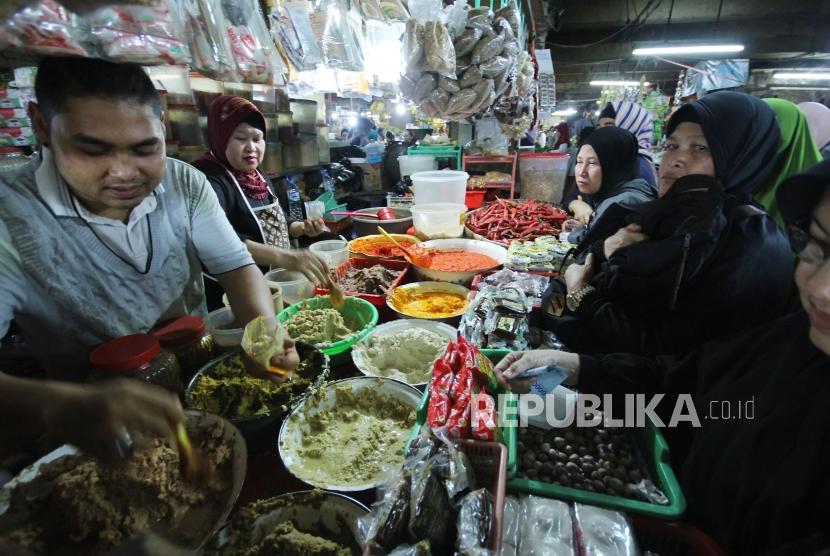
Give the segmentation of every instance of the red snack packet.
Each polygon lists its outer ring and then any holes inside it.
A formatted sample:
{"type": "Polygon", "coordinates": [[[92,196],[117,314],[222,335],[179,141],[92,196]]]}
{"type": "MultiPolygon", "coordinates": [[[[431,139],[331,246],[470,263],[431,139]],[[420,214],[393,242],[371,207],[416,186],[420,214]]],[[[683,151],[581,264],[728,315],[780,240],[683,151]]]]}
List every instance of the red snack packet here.
{"type": "Polygon", "coordinates": [[[451,402],[448,394],[438,389],[431,391],[427,415],[427,425],[432,428],[440,428],[447,424],[451,411],[451,402]]]}
{"type": "Polygon", "coordinates": [[[496,410],[495,399],[488,393],[486,389],[482,389],[478,394],[474,394],[472,400],[471,423],[472,436],[477,440],[491,441],[495,440],[496,434],[496,410]]]}
{"type": "Polygon", "coordinates": [[[447,422],[447,430],[449,435],[454,438],[460,438],[464,439],[469,438],[471,433],[470,426],[471,400],[471,393],[466,393],[457,399],[449,415],[447,422]]]}

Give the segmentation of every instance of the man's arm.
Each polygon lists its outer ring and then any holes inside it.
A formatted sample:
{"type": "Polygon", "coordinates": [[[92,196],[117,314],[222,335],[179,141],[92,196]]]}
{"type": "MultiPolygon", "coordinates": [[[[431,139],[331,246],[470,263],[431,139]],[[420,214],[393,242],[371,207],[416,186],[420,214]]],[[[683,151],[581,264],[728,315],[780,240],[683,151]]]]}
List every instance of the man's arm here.
{"type": "Polygon", "coordinates": [[[238,324],[243,325],[260,316],[271,317],[275,316],[273,303],[269,289],[259,268],[254,265],[248,265],[238,269],[215,276],[227,294],[229,301],[238,324]]]}

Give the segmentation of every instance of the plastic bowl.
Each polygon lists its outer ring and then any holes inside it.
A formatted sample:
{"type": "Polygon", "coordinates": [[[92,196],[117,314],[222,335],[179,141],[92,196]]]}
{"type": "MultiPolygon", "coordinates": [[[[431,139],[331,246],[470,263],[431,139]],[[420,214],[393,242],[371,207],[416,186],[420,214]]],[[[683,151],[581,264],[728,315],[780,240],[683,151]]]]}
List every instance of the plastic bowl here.
{"type": "Polygon", "coordinates": [[[247,517],[247,512],[237,512],[219,532],[214,538],[211,547],[221,552],[248,547],[254,543],[254,535],[258,539],[268,534],[276,525],[288,521],[292,522],[302,532],[345,541],[351,539],[353,553],[358,553],[359,547],[354,539],[355,521],[369,512],[368,508],[359,502],[342,494],[317,490],[307,490],[289,493],[255,502],[260,513],[255,517],[255,523],[241,521],[247,517]],[[249,530],[251,535],[245,535],[249,530]]]}
{"type": "Polygon", "coordinates": [[[387,292],[387,305],[397,314],[399,318],[406,319],[426,320],[432,322],[444,323],[453,326],[457,326],[460,322],[461,317],[466,311],[468,303],[456,314],[445,317],[430,318],[422,316],[413,316],[399,310],[393,302],[394,292],[399,289],[412,290],[416,290],[422,292],[443,292],[456,294],[464,296],[465,300],[468,299],[470,290],[463,286],[445,282],[427,281],[429,282],[418,282],[404,285],[387,292]]]}
{"type": "Polygon", "coordinates": [[[314,290],[314,284],[310,281],[300,272],[284,269],[274,269],[264,275],[269,287],[278,287],[282,292],[283,300],[286,305],[292,305],[298,302],[313,296],[314,290]]]}
{"type": "Polygon", "coordinates": [[[463,251],[480,253],[496,259],[497,264],[491,267],[461,272],[440,271],[426,268],[413,264],[417,276],[422,280],[438,281],[470,286],[475,276],[480,273],[499,268],[507,258],[507,250],[501,246],[488,242],[466,239],[429,240],[421,245],[425,248],[430,248],[442,251],[463,251]]]}
{"type": "MultiPolygon", "coordinates": [[[[394,247],[393,243],[383,235],[372,235],[370,236],[362,237],[351,241],[349,245],[350,255],[354,257],[376,259],[384,258],[391,259],[405,260],[404,256],[383,257],[370,253],[365,252],[368,245],[375,246],[387,246],[394,247]]],[[[420,240],[412,236],[399,234],[390,234],[394,239],[406,247],[420,243],[420,240]]]]}
{"type": "MultiPolygon", "coordinates": [[[[346,297],[344,304],[340,311],[348,328],[355,332],[348,337],[332,344],[321,344],[317,346],[325,355],[334,356],[346,352],[355,344],[363,339],[374,329],[379,317],[377,309],[368,301],[354,297],[346,297]]],[[[301,311],[307,309],[319,309],[332,307],[329,296],[318,296],[295,304],[282,311],[278,316],[280,323],[286,324],[301,311]]]]}
{"type": "Polygon", "coordinates": [[[410,176],[416,173],[432,171],[437,170],[437,160],[434,156],[428,155],[401,155],[397,158],[401,176],[410,176]]]}
{"type": "MultiPolygon", "coordinates": [[[[388,470],[382,470],[378,475],[363,483],[341,484],[332,484],[309,477],[303,472],[307,466],[297,452],[304,444],[304,436],[308,429],[306,417],[332,410],[336,404],[336,387],[346,384],[357,397],[363,392],[371,389],[397,400],[412,408],[414,414],[419,405],[422,395],[416,388],[396,380],[373,377],[356,377],[328,383],[318,391],[316,395],[307,398],[293,408],[284,421],[280,430],[278,443],[280,456],[285,466],[295,477],[317,488],[345,492],[353,492],[371,489],[383,485],[388,479],[388,470]]],[[[337,458],[336,450],[331,450],[331,454],[325,454],[332,458],[337,458]]],[[[404,454],[398,454],[402,464],[404,454]]],[[[403,435],[408,435],[408,431],[402,431],[403,435]]]]}
{"type": "MultiPolygon", "coordinates": [[[[394,209],[395,215],[394,219],[386,220],[382,220],[375,218],[362,218],[358,216],[353,216],[353,229],[357,237],[376,235],[378,232],[378,225],[391,234],[405,234],[408,229],[412,226],[412,214],[409,209],[394,209]]],[[[364,213],[374,215],[380,211],[388,207],[374,207],[355,211],[358,213],[364,213]]]]}
{"type": "Polygon", "coordinates": [[[242,336],[245,328],[227,328],[234,324],[235,317],[230,307],[223,307],[209,313],[205,319],[205,324],[207,329],[213,337],[215,344],[224,350],[236,348],[241,344],[242,336]]]}
{"type": "Polygon", "coordinates": [[[309,247],[309,250],[319,256],[325,261],[329,268],[335,268],[344,262],[349,258],[349,242],[338,239],[336,240],[327,240],[316,242],[309,247]]]}
{"type": "MultiPolygon", "coordinates": [[[[365,351],[372,339],[395,334],[406,329],[417,328],[428,330],[446,338],[448,344],[456,339],[458,334],[456,329],[446,323],[421,319],[407,319],[393,321],[379,326],[353,348],[352,357],[356,367],[364,376],[380,376],[367,371],[368,363],[365,351]]],[[[422,390],[424,389],[428,381],[415,383],[394,377],[390,378],[395,378],[422,390]]]]}
{"type": "MultiPolygon", "coordinates": [[[[235,419],[227,418],[241,433],[246,442],[249,453],[265,453],[273,450],[277,432],[280,423],[289,410],[290,406],[285,406],[265,415],[241,419],[235,419]]],[[[317,389],[328,379],[330,371],[329,358],[313,346],[298,341],[296,347],[302,361],[311,359],[313,370],[316,376],[306,394],[317,389]]],[[[185,393],[185,404],[188,409],[194,409],[191,393],[203,376],[210,375],[215,367],[229,359],[240,354],[242,350],[234,350],[212,360],[199,369],[187,386],[185,393]]],[[[297,399],[293,404],[300,403],[297,399]]]]}
{"type": "Polygon", "coordinates": [[[462,197],[462,204],[446,203],[438,203],[421,205],[417,204],[412,207],[413,224],[418,238],[426,240],[453,238],[460,238],[464,232],[464,216],[467,212],[467,208],[462,197]]]}

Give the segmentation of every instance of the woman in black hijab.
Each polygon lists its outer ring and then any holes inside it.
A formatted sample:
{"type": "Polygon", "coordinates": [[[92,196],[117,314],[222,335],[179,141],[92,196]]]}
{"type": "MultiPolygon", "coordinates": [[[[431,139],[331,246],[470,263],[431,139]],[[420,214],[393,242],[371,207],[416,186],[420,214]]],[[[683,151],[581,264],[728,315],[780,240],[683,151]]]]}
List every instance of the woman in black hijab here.
{"type": "Polygon", "coordinates": [[[683,359],[669,357],[652,359],[619,354],[595,357],[552,351],[510,355],[495,368],[498,376],[520,391],[527,387],[511,379],[526,369],[556,363],[567,370],[570,383],[576,384],[581,392],[611,395],[613,407],[620,408],[626,394],[666,394],[656,410],[662,420],[668,423],[679,395],[691,395],[692,411],[686,406],[685,415],[694,415],[698,422],[664,430],[689,508],[684,518],[714,537],[730,554],[782,556],[816,554],[830,547],[830,524],[826,507],[830,485],[830,347],[830,161],[825,161],[803,174],[791,177],[777,190],[777,203],[789,227],[791,244],[798,257],[795,278],[801,307],[786,316],[733,336],[706,343],[683,359]]]}
{"type": "Polygon", "coordinates": [[[594,222],[577,249],[576,263],[566,270],[563,280],[553,282],[545,301],[547,325],[569,349],[583,353],[625,352],[646,355],[685,354],[708,340],[769,321],[789,310],[792,257],[785,237],[772,219],[752,203],[752,192],[763,184],[774,167],[779,134],[773,111],[761,100],[742,93],[715,93],[678,110],[668,125],[666,146],[660,171],[660,199],[631,207],[613,206],[594,222]]]}
{"type": "Polygon", "coordinates": [[[638,166],[638,145],[636,139],[630,132],[614,127],[596,129],[585,140],[577,155],[574,169],[577,187],[581,197],[572,202],[570,207],[576,217],[563,223],[563,231],[571,231],[569,239],[570,243],[579,243],[591,221],[599,217],[609,207],[614,204],[633,205],[654,199],[656,195],[655,189],[643,180],[637,178],[638,166]]]}

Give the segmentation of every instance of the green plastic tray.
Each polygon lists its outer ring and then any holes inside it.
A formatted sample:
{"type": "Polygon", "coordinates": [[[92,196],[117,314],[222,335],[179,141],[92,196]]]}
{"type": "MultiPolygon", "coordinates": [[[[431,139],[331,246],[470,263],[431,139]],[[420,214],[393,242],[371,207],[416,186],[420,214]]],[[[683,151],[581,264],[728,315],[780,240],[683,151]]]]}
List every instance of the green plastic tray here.
{"type": "MultiPolygon", "coordinates": [[[[331,357],[345,353],[353,346],[367,336],[375,327],[379,317],[377,309],[369,302],[356,297],[346,297],[344,305],[340,312],[343,316],[347,326],[352,329],[360,327],[357,333],[345,339],[324,347],[319,348],[323,353],[331,357]]],[[[330,296],[319,296],[299,302],[284,309],[278,316],[279,322],[285,324],[304,308],[312,309],[331,308],[330,296]]]]}
{"type": "MultiPolygon", "coordinates": [[[[605,494],[601,494],[527,479],[510,478],[507,486],[510,491],[533,494],[556,499],[572,501],[664,519],[676,519],[681,517],[686,509],[686,501],[676,477],[669,463],[670,457],[668,445],[657,427],[650,420],[646,427],[636,429],[636,440],[652,479],[669,500],[669,504],[664,506],[605,494]]],[[[517,469],[513,468],[513,476],[517,469]]]]}
{"type": "MultiPolygon", "coordinates": [[[[509,425],[510,426],[500,427],[502,441],[506,445],[508,452],[508,475],[509,477],[511,468],[514,474],[517,467],[516,455],[517,451],[517,435],[515,426],[509,425]]],[[[426,423],[430,394],[428,386],[423,395],[422,401],[416,411],[416,423],[411,430],[407,444],[407,451],[410,443],[420,434],[422,428],[426,423]]],[[[517,407],[517,398],[515,394],[511,393],[506,393],[508,397],[506,403],[512,407],[517,407]]],[[[504,392],[499,392],[499,394],[504,394],[504,392]]]]}

